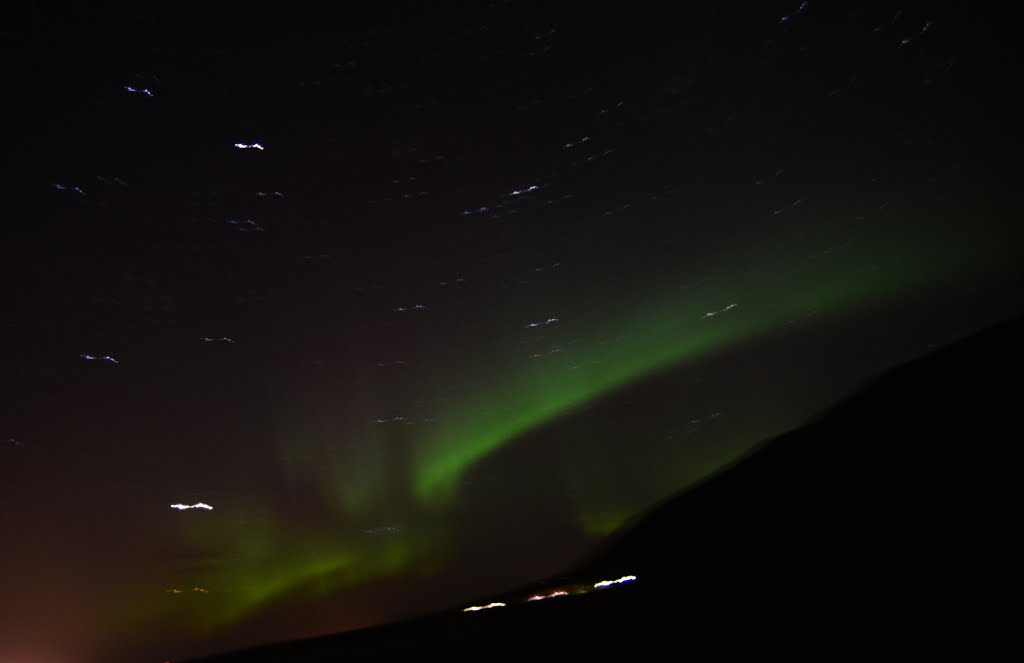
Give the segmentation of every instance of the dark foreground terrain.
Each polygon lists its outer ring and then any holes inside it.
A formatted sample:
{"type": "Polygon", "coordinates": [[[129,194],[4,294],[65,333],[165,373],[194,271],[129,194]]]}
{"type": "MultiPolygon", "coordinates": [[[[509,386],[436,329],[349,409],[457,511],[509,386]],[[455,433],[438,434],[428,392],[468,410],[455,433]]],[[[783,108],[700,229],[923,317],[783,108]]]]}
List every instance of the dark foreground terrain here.
{"type": "Polygon", "coordinates": [[[265,647],[202,660],[211,663],[437,660],[671,659],[732,657],[742,655],[853,659],[1010,653],[1019,647],[1011,639],[1018,613],[1015,577],[1022,558],[1015,537],[1020,488],[1016,458],[1020,437],[1023,321],[1018,318],[886,373],[855,396],[809,425],[768,442],[723,473],[665,503],[630,524],[592,559],[559,577],[510,595],[482,598],[478,603],[503,602],[507,606],[468,614],[456,612],[363,631],[265,647]],[[594,590],[594,582],[634,574],[637,580],[594,590]],[[569,595],[527,602],[525,598],[559,591],[569,595]]]}

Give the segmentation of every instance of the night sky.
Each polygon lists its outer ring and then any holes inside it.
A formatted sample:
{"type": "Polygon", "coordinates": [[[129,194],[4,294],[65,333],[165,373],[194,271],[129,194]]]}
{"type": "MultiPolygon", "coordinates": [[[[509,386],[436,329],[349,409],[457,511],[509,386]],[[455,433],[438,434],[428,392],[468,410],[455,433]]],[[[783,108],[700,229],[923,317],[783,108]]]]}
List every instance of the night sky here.
{"type": "Polygon", "coordinates": [[[559,571],[632,516],[731,462],[758,442],[806,422],[878,372],[1015,313],[1021,305],[1020,150],[1013,25],[985,3],[865,2],[380,2],[355,10],[174,3],[122,12],[8,2],[0,15],[5,80],[0,193],[0,662],[158,661],[364,626],[443,609],[559,571]]]}

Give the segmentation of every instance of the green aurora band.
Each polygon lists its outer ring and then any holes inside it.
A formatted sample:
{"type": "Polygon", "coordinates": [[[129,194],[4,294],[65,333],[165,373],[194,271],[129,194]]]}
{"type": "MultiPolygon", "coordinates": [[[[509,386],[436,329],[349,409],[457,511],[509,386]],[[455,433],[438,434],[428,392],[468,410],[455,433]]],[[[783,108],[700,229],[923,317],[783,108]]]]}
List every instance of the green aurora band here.
{"type": "Polygon", "coordinates": [[[662,297],[612,317],[620,323],[606,325],[605,342],[590,348],[590,354],[581,355],[575,371],[563,363],[561,371],[530,364],[504,373],[500,382],[475,391],[479,395],[445,416],[446,424],[416,446],[415,493],[424,504],[443,505],[456,497],[458,480],[473,464],[518,437],[575,409],[655,372],[718,352],[783,328],[788,322],[814,312],[818,317],[852,313],[861,308],[890,302],[911,294],[957,269],[945,261],[889,252],[865,258],[852,256],[819,266],[812,275],[791,266],[785,279],[766,279],[760,275],[778,273],[762,260],[759,269],[731,270],[716,280],[719,297],[701,296],[699,300],[683,293],[662,297]]]}

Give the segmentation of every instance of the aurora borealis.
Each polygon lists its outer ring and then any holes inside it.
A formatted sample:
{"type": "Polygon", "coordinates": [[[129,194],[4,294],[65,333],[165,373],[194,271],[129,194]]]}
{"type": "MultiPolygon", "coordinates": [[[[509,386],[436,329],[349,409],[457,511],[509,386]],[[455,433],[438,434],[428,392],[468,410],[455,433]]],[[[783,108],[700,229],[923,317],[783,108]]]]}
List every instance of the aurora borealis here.
{"type": "Polygon", "coordinates": [[[803,424],[877,373],[1019,311],[1021,278],[1017,155],[1006,128],[1019,116],[1005,89],[1008,47],[996,17],[920,3],[647,3],[619,7],[503,0],[469,5],[388,2],[351,11],[181,6],[122,14],[81,9],[58,15],[34,7],[6,8],[2,17],[13,98],[4,134],[14,169],[3,186],[2,282],[7,284],[0,367],[0,658],[46,656],[65,662],[173,660],[266,642],[339,631],[465,605],[487,594],[559,572],[632,517],[737,459],[764,439],[803,424]]]}
{"type": "MultiPolygon", "coordinates": [[[[775,332],[808,310],[832,316],[872,302],[883,304],[941,275],[942,270],[934,267],[931,274],[915,263],[923,259],[916,255],[893,257],[890,265],[863,255],[860,259],[871,267],[859,270],[853,263],[841,274],[829,273],[834,266],[819,271],[815,285],[787,285],[782,289],[764,287],[748,275],[741,281],[734,276],[723,278],[722,292],[742,293],[743,309],[730,312],[729,307],[742,308],[733,299],[705,300],[703,306],[684,295],[665,296],[641,304],[637,315],[614,316],[628,324],[602,326],[599,344],[611,347],[582,349],[574,359],[561,360],[557,368],[531,366],[501,371],[502,384],[483,390],[484,402],[462,403],[456,425],[429,439],[422,447],[416,466],[416,493],[426,500],[483,456],[534,427],[657,370],[725,349],[763,334],[775,332]],[[732,300],[719,312],[710,310],[732,300]]],[[[750,271],[780,274],[783,270],[761,267],[750,271]]]]}

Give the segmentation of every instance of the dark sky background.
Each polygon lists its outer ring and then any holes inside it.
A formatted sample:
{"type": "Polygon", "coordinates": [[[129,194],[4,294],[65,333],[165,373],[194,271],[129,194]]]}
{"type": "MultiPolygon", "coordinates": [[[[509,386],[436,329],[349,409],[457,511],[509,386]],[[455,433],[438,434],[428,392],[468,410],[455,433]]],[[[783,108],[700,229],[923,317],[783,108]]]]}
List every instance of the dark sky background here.
{"type": "Polygon", "coordinates": [[[5,83],[0,253],[0,661],[167,660],[270,641],[349,629],[441,609],[557,571],[633,515],[716,470],[767,437],[802,424],[873,374],[1020,310],[1020,106],[1014,102],[1018,35],[994,5],[911,2],[517,2],[381,2],[357,9],[174,2],[125,12],[8,1],[0,18],[5,83]]]}

